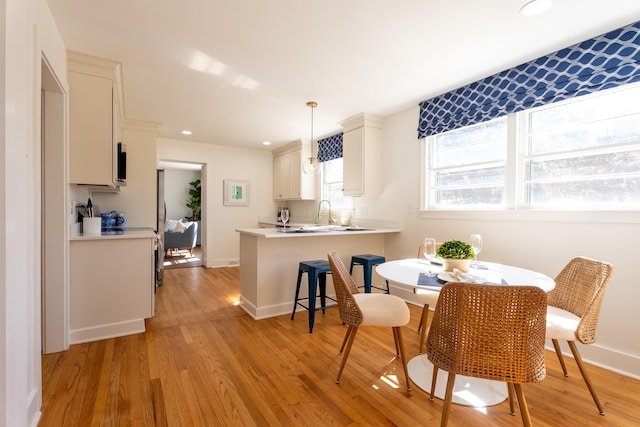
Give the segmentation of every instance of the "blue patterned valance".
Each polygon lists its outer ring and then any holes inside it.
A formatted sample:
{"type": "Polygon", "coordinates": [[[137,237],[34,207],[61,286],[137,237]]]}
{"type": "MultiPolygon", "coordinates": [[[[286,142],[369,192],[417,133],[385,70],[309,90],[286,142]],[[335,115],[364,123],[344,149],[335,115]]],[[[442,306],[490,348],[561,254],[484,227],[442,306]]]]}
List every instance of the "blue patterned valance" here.
{"type": "Polygon", "coordinates": [[[343,156],[343,132],[320,140],[318,140],[318,160],[322,162],[340,158],[344,157],[343,156]]]}
{"type": "Polygon", "coordinates": [[[421,103],[418,130],[418,138],[445,132],[527,109],[587,94],[633,82],[640,81],[640,21],[630,25],[510,69],[421,103]]]}

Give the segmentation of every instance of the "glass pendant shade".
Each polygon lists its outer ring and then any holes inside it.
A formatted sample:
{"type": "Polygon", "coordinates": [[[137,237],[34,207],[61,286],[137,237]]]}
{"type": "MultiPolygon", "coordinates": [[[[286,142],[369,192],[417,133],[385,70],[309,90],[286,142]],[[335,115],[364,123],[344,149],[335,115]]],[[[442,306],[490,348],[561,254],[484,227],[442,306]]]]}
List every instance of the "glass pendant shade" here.
{"type": "Polygon", "coordinates": [[[308,157],[303,160],[303,166],[302,164],[303,172],[306,174],[319,174],[320,170],[320,163],[317,158],[313,157],[308,157]]]}

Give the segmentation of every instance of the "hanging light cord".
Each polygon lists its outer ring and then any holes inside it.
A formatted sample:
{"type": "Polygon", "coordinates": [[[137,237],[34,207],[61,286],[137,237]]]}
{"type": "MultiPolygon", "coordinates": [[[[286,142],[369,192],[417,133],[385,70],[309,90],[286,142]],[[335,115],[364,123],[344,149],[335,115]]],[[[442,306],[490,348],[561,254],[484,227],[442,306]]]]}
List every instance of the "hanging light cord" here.
{"type": "Polygon", "coordinates": [[[313,138],[314,120],[314,116],[313,112],[315,107],[317,107],[317,102],[311,101],[306,103],[311,109],[311,157],[314,158],[314,149],[313,138]]]}

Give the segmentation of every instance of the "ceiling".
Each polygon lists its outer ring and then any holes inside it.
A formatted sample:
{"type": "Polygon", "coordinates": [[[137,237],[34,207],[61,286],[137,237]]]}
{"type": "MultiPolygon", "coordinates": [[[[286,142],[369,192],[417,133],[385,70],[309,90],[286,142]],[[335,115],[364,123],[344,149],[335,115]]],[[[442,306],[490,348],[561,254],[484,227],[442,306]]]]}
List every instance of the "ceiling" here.
{"type": "Polygon", "coordinates": [[[640,0],[556,0],[545,14],[533,17],[520,16],[519,9],[527,0],[317,0],[192,0],[170,1],[144,0],[47,0],[67,49],[122,62],[125,118],[161,123],[160,137],[269,150],[298,138],[311,137],[311,112],[305,102],[318,101],[314,114],[314,138],[340,133],[339,121],[363,112],[384,116],[417,105],[420,101],[605,32],[640,20],[640,0]],[[185,128],[194,132],[191,136],[180,135],[185,128]],[[273,142],[269,148],[261,145],[263,141],[273,142]]]}

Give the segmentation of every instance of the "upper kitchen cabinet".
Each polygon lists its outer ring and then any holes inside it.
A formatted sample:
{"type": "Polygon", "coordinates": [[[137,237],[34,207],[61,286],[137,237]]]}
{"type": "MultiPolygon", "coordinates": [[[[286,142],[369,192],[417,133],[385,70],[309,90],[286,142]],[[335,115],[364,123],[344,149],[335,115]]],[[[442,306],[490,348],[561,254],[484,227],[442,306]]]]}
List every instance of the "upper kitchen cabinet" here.
{"type": "Polygon", "coordinates": [[[311,143],[300,139],[288,144],[273,151],[274,161],[274,178],[273,182],[274,196],[274,200],[315,200],[316,174],[303,174],[302,167],[302,160],[311,156],[311,143]]]}
{"type": "Polygon", "coordinates": [[[340,122],[343,129],[343,195],[348,196],[378,196],[382,191],[382,118],[363,113],[340,122]]]}
{"type": "Polygon", "coordinates": [[[69,173],[70,183],[96,186],[115,190],[117,173],[116,167],[117,143],[120,137],[121,91],[121,68],[119,63],[74,52],[68,52],[69,112],[69,173]]]}

